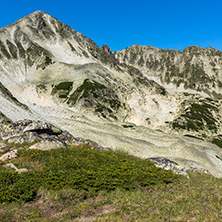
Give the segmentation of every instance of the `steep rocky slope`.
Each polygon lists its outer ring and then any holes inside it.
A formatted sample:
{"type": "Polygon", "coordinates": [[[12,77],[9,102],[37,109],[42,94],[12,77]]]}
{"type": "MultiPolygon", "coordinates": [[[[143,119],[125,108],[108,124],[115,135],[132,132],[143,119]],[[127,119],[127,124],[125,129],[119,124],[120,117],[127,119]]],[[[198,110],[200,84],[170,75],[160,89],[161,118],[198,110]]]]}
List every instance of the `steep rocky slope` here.
{"type": "Polygon", "coordinates": [[[100,48],[90,39],[81,34],[44,12],[37,11],[0,30],[0,122],[5,124],[22,119],[28,119],[46,121],[69,132],[78,137],[88,138],[105,147],[126,150],[131,153],[144,158],[153,157],[164,157],[177,162],[184,166],[208,170],[215,175],[222,176],[221,165],[222,153],[220,147],[204,141],[209,141],[221,146],[221,118],[222,56],[222,52],[212,48],[203,49],[195,46],[189,47],[182,52],[178,50],[166,50],[145,46],[134,45],[121,51],[112,53],[108,46],[104,45],[100,48]],[[199,139],[184,137],[183,135],[200,138],[199,139]]]}
{"type": "Polygon", "coordinates": [[[166,50],[154,48],[150,46],[144,46],[135,45],[118,52],[114,53],[115,57],[122,63],[126,64],[128,66],[138,69],[142,76],[154,80],[167,90],[177,101],[177,111],[172,121],[166,121],[161,126],[164,130],[171,129],[180,134],[195,136],[215,143],[220,146],[222,145],[220,141],[221,135],[221,92],[222,86],[221,82],[222,76],[222,52],[210,47],[203,49],[197,46],[192,46],[184,49],[182,52],[178,50],[166,50]]]}

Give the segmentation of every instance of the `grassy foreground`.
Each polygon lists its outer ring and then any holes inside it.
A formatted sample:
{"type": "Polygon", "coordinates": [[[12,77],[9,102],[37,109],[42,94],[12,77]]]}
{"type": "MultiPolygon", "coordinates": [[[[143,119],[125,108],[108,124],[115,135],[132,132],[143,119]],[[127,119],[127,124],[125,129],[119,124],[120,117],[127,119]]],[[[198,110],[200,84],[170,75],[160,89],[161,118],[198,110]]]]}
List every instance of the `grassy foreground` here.
{"type": "Polygon", "coordinates": [[[42,151],[32,150],[19,152],[19,157],[12,162],[19,168],[25,167],[32,170],[28,173],[17,174],[0,166],[0,221],[106,221],[186,221],[222,221],[222,198],[221,194],[222,186],[222,180],[205,174],[195,173],[190,174],[191,179],[187,179],[183,177],[174,175],[171,171],[167,171],[157,168],[150,162],[119,152],[93,150],[89,147],[77,147],[47,151],[42,151]]]}

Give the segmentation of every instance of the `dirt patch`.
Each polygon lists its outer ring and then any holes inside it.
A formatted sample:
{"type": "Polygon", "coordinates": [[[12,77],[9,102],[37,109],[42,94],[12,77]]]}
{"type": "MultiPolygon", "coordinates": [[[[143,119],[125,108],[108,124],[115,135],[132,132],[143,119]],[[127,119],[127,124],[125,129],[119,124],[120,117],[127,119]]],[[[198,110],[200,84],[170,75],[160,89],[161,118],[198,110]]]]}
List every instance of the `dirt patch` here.
{"type": "Polygon", "coordinates": [[[87,212],[84,212],[83,215],[80,216],[73,221],[80,222],[91,222],[95,220],[98,216],[105,214],[110,213],[115,211],[115,207],[114,209],[113,206],[109,205],[103,205],[105,206],[97,207],[91,207],[87,208],[87,212]],[[93,215],[84,215],[85,213],[91,214],[93,215]]]}

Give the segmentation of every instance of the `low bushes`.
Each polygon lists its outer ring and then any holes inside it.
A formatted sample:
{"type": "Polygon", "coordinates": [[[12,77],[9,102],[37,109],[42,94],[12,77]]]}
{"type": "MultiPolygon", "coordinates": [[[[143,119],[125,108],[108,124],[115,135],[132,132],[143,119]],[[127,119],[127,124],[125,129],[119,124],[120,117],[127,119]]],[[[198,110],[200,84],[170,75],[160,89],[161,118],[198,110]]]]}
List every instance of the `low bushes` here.
{"type": "Polygon", "coordinates": [[[64,148],[46,151],[32,150],[27,151],[23,150],[19,151],[18,157],[13,163],[19,167],[26,167],[32,170],[32,171],[20,174],[0,168],[0,202],[10,202],[19,200],[30,201],[36,197],[37,190],[41,187],[48,189],[59,190],[65,188],[69,188],[81,190],[92,190],[96,192],[100,190],[105,190],[109,191],[118,188],[126,190],[131,190],[140,187],[144,187],[162,183],[170,183],[179,177],[171,172],[155,167],[154,164],[148,161],[119,152],[107,151],[101,151],[93,149],[89,147],[83,147],[70,148],[64,148]],[[36,168],[37,164],[41,167],[36,168]]]}

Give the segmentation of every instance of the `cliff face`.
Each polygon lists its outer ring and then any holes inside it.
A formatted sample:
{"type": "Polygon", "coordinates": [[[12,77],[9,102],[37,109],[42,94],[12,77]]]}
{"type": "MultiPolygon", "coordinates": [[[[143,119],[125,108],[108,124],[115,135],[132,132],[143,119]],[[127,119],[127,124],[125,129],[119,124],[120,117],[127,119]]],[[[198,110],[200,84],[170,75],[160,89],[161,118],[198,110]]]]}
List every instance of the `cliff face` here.
{"type": "Polygon", "coordinates": [[[37,11],[4,28],[0,29],[0,121],[5,124],[22,119],[28,119],[46,121],[71,132],[73,135],[93,140],[105,147],[124,149],[135,155],[143,157],[163,157],[178,161],[184,166],[195,166],[206,169],[218,175],[222,175],[221,171],[215,170],[221,163],[218,157],[222,156],[220,148],[215,145],[205,142],[209,141],[221,146],[221,134],[222,104],[221,100],[222,84],[222,52],[212,48],[203,49],[195,46],[189,47],[182,51],[176,50],[166,50],[145,46],[134,45],[121,51],[112,53],[109,47],[104,45],[100,48],[90,39],[81,34],[44,12],[37,11]],[[206,141],[183,137],[185,135],[198,138],[206,141]]]}

